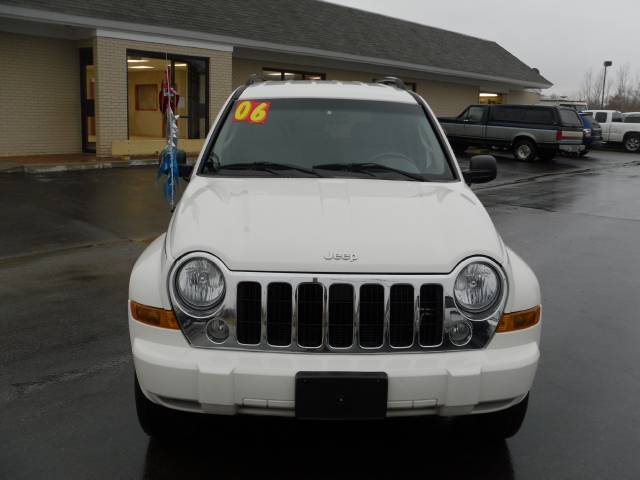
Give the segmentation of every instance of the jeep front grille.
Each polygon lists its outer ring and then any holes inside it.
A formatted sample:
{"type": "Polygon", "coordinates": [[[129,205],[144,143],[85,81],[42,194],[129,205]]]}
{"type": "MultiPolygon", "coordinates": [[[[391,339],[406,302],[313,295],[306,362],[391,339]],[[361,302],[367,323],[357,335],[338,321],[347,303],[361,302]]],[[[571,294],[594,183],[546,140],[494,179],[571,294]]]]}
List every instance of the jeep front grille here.
{"type": "Polygon", "coordinates": [[[266,290],[266,314],[263,323],[262,300],[262,286],[256,282],[239,282],[237,288],[237,318],[236,333],[238,343],[246,346],[262,344],[268,347],[282,347],[295,346],[305,349],[379,349],[386,344],[392,348],[402,349],[411,348],[416,342],[421,347],[432,347],[440,345],[442,341],[444,314],[443,286],[435,284],[420,285],[418,297],[412,285],[396,284],[387,289],[377,284],[364,284],[357,288],[348,283],[334,283],[327,286],[319,283],[299,283],[295,289],[290,283],[268,283],[266,290]],[[385,321],[385,305],[388,301],[388,320],[385,321]]]}
{"type": "Polygon", "coordinates": [[[506,304],[508,286],[501,267],[485,257],[479,257],[484,262],[491,263],[500,274],[505,287],[496,309],[485,318],[468,318],[457,306],[453,298],[455,279],[468,263],[478,260],[472,257],[460,263],[450,273],[432,274],[252,272],[230,270],[214,256],[199,251],[186,255],[174,264],[168,279],[169,292],[173,308],[185,337],[193,347],[214,349],[271,352],[292,352],[368,354],[385,353],[417,353],[481,349],[485,347],[493,336],[506,304]],[[226,287],[223,301],[200,318],[183,310],[176,299],[175,276],[181,264],[196,256],[205,256],[224,272],[226,287]],[[450,330],[459,321],[470,322],[473,332],[472,342],[457,347],[450,340],[450,330]],[[220,338],[211,333],[210,327],[222,319],[228,328],[226,337],[220,338]]]}

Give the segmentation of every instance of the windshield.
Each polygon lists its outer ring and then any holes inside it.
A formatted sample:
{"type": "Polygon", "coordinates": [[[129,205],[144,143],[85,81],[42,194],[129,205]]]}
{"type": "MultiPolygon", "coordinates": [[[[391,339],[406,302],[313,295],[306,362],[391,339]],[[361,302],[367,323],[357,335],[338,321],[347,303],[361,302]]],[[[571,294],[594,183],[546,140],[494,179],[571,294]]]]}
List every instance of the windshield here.
{"type": "Polygon", "coordinates": [[[446,181],[456,179],[441,145],[425,113],[418,104],[332,99],[273,99],[252,101],[253,108],[244,100],[236,101],[202,167],[201,173],[229,176],[304,176],[403,180],[446,181]]]}

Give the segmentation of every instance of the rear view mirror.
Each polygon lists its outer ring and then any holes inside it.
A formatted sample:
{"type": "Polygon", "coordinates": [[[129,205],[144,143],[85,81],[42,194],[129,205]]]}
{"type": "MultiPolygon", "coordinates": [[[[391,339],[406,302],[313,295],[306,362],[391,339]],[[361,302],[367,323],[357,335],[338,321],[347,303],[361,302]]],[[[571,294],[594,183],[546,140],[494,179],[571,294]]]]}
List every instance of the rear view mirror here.
{"type": "Polygon", "coordinates": [[[468,170],[463,172],[465,182],[469,185],[489,182],[495,179],[497,175],[497,163],[495,157],[488,155],[479,155],[471,158],[469,168],[468,170]]]}

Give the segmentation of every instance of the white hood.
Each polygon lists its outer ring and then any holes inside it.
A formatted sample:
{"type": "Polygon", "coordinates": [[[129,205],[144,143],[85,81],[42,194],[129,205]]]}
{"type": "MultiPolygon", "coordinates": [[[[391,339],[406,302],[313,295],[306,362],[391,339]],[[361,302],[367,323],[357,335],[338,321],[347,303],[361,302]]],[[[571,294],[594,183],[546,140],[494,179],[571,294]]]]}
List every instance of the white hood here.
{"type": "Polygon", "coordinates": [[[474,255],[488,256],[502,264],[505,257],[504,246],[483,206],[472,192],[462,183],[432,183],[359,179],[271,178],[230,178],[194,176],[176,210],[169,229],[167,243],[168,253],[175,258],[192,251],[207,251],[219,258],[229,269],[241,271],[375,273],[448,273],[464,258],[474,255]]]}

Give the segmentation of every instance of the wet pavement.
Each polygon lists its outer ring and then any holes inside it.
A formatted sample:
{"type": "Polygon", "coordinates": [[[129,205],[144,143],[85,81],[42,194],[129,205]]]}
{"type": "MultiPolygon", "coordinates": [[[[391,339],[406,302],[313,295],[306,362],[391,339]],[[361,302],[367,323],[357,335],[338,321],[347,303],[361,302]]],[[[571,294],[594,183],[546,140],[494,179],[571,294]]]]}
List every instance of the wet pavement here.
{"type": "Polygon", "coordinates": [[[163,231],[170,217],[152,168],[41,175],[0,174],[0,329],[0,478],[168,478],[183,477],[260,478],[269,477],[322,478],[353,477],[353,472],[372,478],[403,477],[521,479],[640,479],[640,348],[637,295],[640,278],[640,155],[606,151],[592,153],[589,159],[558,158],[551,162],[524,164],[500,155],[500,178],[477,191],[506,242],[536,270],[543,290],[544,320],[541,362],[524,426],[515,438],[495,444],[471,435],[463,423],[413,419],[391,422],[302,426],[290,421],[245,418],[230,423],[185,416],[190,428],[170,446],[149,441],[137,425],[133,403],[133,374],[126,321],[127,286],[130,268],[149,240],[163,231]]]}

